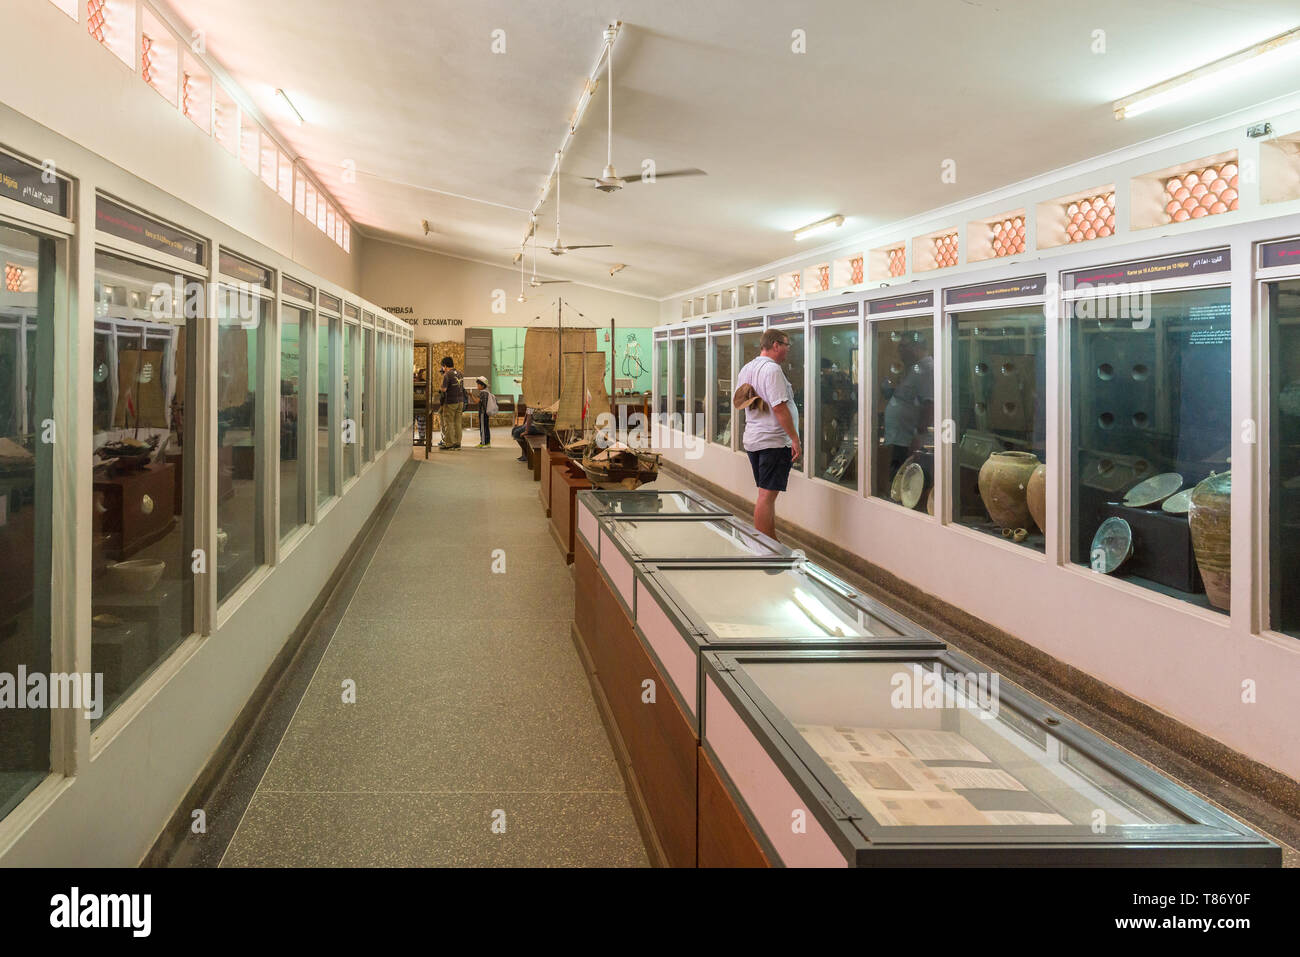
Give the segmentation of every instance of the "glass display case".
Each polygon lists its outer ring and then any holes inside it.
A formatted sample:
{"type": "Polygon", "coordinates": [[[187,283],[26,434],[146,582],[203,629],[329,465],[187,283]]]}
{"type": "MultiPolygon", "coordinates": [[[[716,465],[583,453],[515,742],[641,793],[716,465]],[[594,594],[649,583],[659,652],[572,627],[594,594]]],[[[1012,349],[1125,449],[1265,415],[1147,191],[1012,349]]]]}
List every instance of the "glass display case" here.
{"type": "Polygon", "coordinates": [[[727,447],[731,447],[732,397],[732,356],[731,335],[729,331],[714,334],[710,337],[711,365],[713,372],[712,381],[717,384],[713,387],[714,399],[714,406],[708,434],[711,441],[727,447]]]}
{"type": "Polygon", "coordinates": [[[1272,513],[1270,517],[1270,620],[1272,629],[1300,638],[1300,278],[1268,284],[1270,380],[1271,387],[1269,484],[1272,513]]]}
{"type": "MultiPolygon", "coordinates": [[[[91,554],[91,671],[104,674],[104,715],[108,714],[194,630],[192,557],[194,504],[185,476],[194,466],[188,402],[195,341],[203,333],[200,319],[188,317],[183,301],[175,301],[173,290],[180,288],[186,301],[207,302],[207,286],[202,280],[97,250],[95,257],[95,354],[89,369],[94,406],[91,554]]],[[[250,434],[249,391],[247,356],[234,362],[236,332],[222,322],[218,331],[219,356],[217,489],[219,524],[231,513],[235,464],[231,429],[250,434]]]]}
{"type": "Polygon", "coordinates": [[[280,331],[279,450],[279,532],[282,539],[295,529],[306,523],[306,469],[301,458],[304,444],[299,442],[300,404],[300,359],[302,330],[310,326],[312,320],[310,311],[283,304],[281,308],[280,331]]]}
{"type": "MultiPolygon", "coordinates": [[[[795,418],[795,427],[803,446],[809,445],[807,433],[807,411],[805,399],[805,354],[806,346],[804,329],[800,326],[780,326],[781,330],[788,336],[790,343],[785,362],[781,364],[781,368],[790,384],[793,392],[793,399],[797,414],[795,418]]],[[[805,450],[803,456],[794,466],[795,472],[801,472],[807,459],[809,451],[805,450]]]]}
{"type": "Polygon", "coordinates": [[[598,519],[599,530],[594,554],[606,565],[610,545],[616,548],[627,562],[749,559],[754,560],[786,560],[794,553],[778,542],[729,515],[691,514],[674,515],[662,514],[641,516],[606,515],[598,519]]]}
{"type": "Polygon", "coordinates": [[[342,343],[343,383],[342,423],[341,430],[343,461],[343,477],[345,482],[358,474],[358,453],[356,419],[357,414],[356,401],[356,385],[358,381],[355,364],[357,360],[358,352],[357,341],[359,337],[360,327],[356,322],[349,322],[344,325],[342,343]]]}
{"type": "MultiPolygon", "coordinates": [[[[763,330],[762,319],[737,321],[736,339],[738,354],[736,367],[737,372],[759,355],[763,330]]],[[[743,409],[734,412],[735,417],[733,429],[739,430],[738,448],[744,452],[743,437],[745,422],[745,414],[743,409]]],[[[728,407],[730,407],[730,392],[728,398],[728,407]]]]}
{"type": "MultiPolygon", "coordinates": [[[[320,314],[316,325],[315,338],[317,369],[317,383],[316,494],[316,503],[318,507],[336,494],[333,470],[331,466],[334,437],[331,427],[331,407],[333,403],[332,370],[332,356],[333,352],[332,329],[338,320],[320,314]]],[[[391,383],[391,377],[386,380],[391,383]]]]}
{"type": "Polygon", "coordinates": [[[1029,489],[1037,485],[1046,471],[1046,323],[1042,305],[1017,306],[950,313],[953,350],[952,406],[957,446],[953,456],[953,522],[1041,551],[1045,548],[1042,511],[1035,520],[1036,501],[1029,498],[1029,489]],[[1036,471],[1041,478],[1030,483],[1036,471]]]}
{"type": "Polygon", "coordinates": [[[916,316],[874,320],[868,326],[873,348],[873,408],[875,444],[875,461],[870,492],[872,496],[933,513],[935,380],[932,313],[916,316]]]}
{"type": "Polygon", "coordinates": [[[818,427],[814,455],[814,472],[816,476],[846,488],[857,490],[858,483],[857,468],[859,358],[860,354],[857,322],[815,326],[814,331],[818,371],[816,383],[818,406],[818,427]]]}
{"type": "MultiPolygon", "coordinates": [[[[51,673],[52,608],[54,443],[42,440],[53,417],[57,272],[55,240],[0,224],[0,259],[6,272],[0,294],[0,582],[0,675],[51,673]]],[[[51,710],[5,707],[0,714],[0,819],[48,775],[51,768],[51,710]]],[[[27,690],[19,685],[19,697],[27,690]]]]}
{"type": "Polygon", "coordinates": [[[669,338],[669,350],[670,392],[672,399],[672,412],[675,417],[675,427],[679,429],[684,428],[685,422],[685,350],[686,341],[684,337],[669,338]]]}
{"type": "MultiPolygon", "coordinates": [[[[655,489],[642,489],[634,490],[610,490],[594,489],[577,492],[580,521],[584,512],[593,519],[608,515],[652,516],[657,515],[730,515],[728,510],[689,490],[655,489]]],[[[595,521],[588,523],[588,530],[595,530],[595,521]]]]}
{"type": "Polygon", "coordinates": [[[656,413],[662,416],[667,414],[668,410],[669,384],[668,340],[662,337],[654,340],[656,376],[656,413]]]}
{"type": "Polygon", "coordinates": [[[691,397],[690,406],[692,413],[690,420],[684,423],[687,431],[694,435],[703,436],[707,435],[707,399],[710,389],[707,373],[707,354],[708,342],[706,336],[693,336],[688,339],[688,359],[691,372],[690,387],[691,397]]]}
{"type": "MultiPolygon", "coordinates": [[[[956,651],[935,650],[705,652],[702,744],[717,780],[700,780],[700,793],[721,786],[749,813],[742,819],[768,863],[792,866],[1281,866],[1281,848],[956,651]]],[[[700,866],[732,863],[727,845],[700,841],[700,866]]],[[[729,830],[701,811],[699,834],[729,830]]]]}
{"type": "Polygon", "coordinates": [[[1225,287],[1133,293],[1142,315],[1115,308],[1115,298],[1082,299],[1070,303],[1072,410],[1071,447],[1074,456],[1071,547],[1073,561],[1195,603],[1227,611],[1228,591],[1231,418],[1231,292],[1225,287]]]}
{"type": "Polygon", "coordinates": [[[267,437],[259,434],[259,387],[267,338],[265,334],[271,302],[225,285],[218,288],[218,324],[217,363],[219,371],[217,411],[218,469],[230,472],[229,489],[217,498],[217,598],[221,602],[266,561],[262,521],[262,496],[258,481],[267,437]]]}

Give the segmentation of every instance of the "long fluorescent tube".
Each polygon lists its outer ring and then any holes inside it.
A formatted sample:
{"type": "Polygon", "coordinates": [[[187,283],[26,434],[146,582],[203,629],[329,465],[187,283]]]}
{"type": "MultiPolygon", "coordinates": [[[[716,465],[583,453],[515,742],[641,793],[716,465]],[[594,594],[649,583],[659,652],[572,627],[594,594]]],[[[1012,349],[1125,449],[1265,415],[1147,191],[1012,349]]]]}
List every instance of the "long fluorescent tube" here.
{"type": "Polygon", "coordinates": [[[1290,58],[1300,53],[1300,29],[1296,29],[1265,41],[1116,101],[1113,106],[1116,119],[1130,118],[1211,90],[1224,83],[1237,80],[1290,58]]]}
{"type": "Polygon", "coordinates": [[[283,101],[293,113],[296,118],[296,122],[300,126],[304,125],[305,121],[301,114],[289,98],[283,89],[277,88],[275,91],[275,95],[283,100],[283,101]]]}
{"type": "Polygon", "coordinates": [[[837,214],[794,231],[794,239],[798,241],[811,236],[837,228],[843,224],[844,216],[837,214]]]}

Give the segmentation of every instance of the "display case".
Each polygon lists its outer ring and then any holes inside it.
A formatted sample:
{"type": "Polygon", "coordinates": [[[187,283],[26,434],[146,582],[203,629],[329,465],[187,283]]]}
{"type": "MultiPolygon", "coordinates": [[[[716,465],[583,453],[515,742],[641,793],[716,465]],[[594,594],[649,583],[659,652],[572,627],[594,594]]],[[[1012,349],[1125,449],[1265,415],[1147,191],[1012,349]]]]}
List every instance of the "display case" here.
{"type": "Polygon", "coordinates": [[[688,339],[688,362],[690,370],[690,420],[684,423],[685,430],[693,435],[703,437],[707,435],[707,400],[710,389],[707,373],[707,361],[708,339],[703,335],[692,334],[688,339]]]}
{"type": "Polygon", "coordinates": [[[1045,550],[1044,517],[1037,490],[1045,488],[1046,460],[1046,319],[1042,301],[1010,304],[1008,300],[1041,298],[1046,278],[1040,277],[945,290],[945,303],[949,311],[952,346],[952,409],[957,447],[953,456],[952,522],[1040,551],[1045,550]]]}
{"type": "MultiPolygon", "coordinates": [[[[813,330],[817,368],[815,386],[817,398],[817,433],[814,446],[813,475],[845,488],[856,490],[858,486],[858,447],[859,365],[860,357],[858,324],[854,321],[814,325],[813,330]]],[[[853,316],[857,314],[858,303],[851,306],[853,316]]]]}
{"type": "Polygon", "coordinates": [[[1262,836],[957,652],[936,650],[756,651],[704,653],[699,866],[772,865],[801,866],[1281,866],[1281,849],[1262,836]]]}
{"type": "Polygon", "coordinates": [[[605,516],[690,515],[729,515],[729,511],[693,491],[678,489],[643,488],[636,490],[615,490],[594,489],[580,492],[577,497],[580,530],[585,527],[587,540],[595,552],[595,519],[605,516]]]}
{"type": "Polygon", "coordinates": [[[711,441],[729,448],[732,443],[732,407],[731,403],[733,370],[732,365],[732,339],[730,322],[724,322],[711,325],[709,362],[712,375],[706,380],[716,383],[713,387],[713,404],[708,435],[711,441]]]}
{"type": "MultiPolygon", "coordinates": [[[[779,327],[788,337],[790,345],[781,368],[793,391],[793,403],[795,408],[794,425],[803,445],[809,445],[807,430],[807,413],[805,394],[806,333],[803,329],[803,313],[789,313],[769,317],[769,327],[779,327]]],[[[802,472],[806,461],[806,456],[795,465],[795,471],[802,472]]]]}
{"type": "MultiPolygon", "coordinates": [[[[635,584],[617,584],[583,541],[576,551],[574,638],[629,786],[629,792],[653,860],[677,866],[695,865],[700,653],[712,647],[942,647],[936,638],[799,557],[774,561],[755,556],[746,560],[717,562],[678,560],[629,564],[635,584]]],[[[609,524],[637,523],[677,537],[682,555],[699,547],[680,533],[691,524],[705,530],[714,520],[707,518],[634,520],[601,518],[601,534],[609,524]]],[[[603,538],[604,554],[627,559],[603,538]]]]}
{"type": "Polygon", "coordinates": [[[874,367],[872,403],[875,457],[870,495],[933,514],[935,377],[934,370],[933,315],[929,310],[910,316],[890,316],[869,323],[874,367]]]}
{"type": "MultiPolygon", "coordinates": [[[[1228,264],[1226,249],[1168,262],[1168,272],[1186,272],[1188,287],[1151,290],[1149,283],[1094,288],[1089,276],[1067,276],[1067,285],[1087,292],[1068,302],[1071,337],[1071,446],[1074,460],[1071,520],[1072,560],[1183,600],[1225,611],[1229,608],[1231,401],[1231,296],[1227,285],[1208,285],[1228,264]],[[1195,259],[1204,264],[1191,272],[1195,259]]],[[[1137,263],[1094,273],[1140,275],[1157,264],[1137,263]]]]}
{"type": "MultiPolygon", "coordinates": [[[[764,319],[760,316],[735,321],[736,345],[738,353],[736,365],[737,374],[746,365],[759,356],[764,319]]],[[[743,438],[745,423],[745,410],[735,410],[732,430],[738,432],[737,448],[744,452],[743,438]]],[[[726,406],[731,407],[729,392],[726,406]]]]}
{"type": "Polygon", "coordinates": [[[787,561],[796,555],[790,549],[731,515],[691,514],[674,515],[661,513],[657,515],[631,516],[607,515],[598,519],[595,537],[590,537],[591,527],[580,530],[585,542],[619,589],[630,606],[632,602],[631,582],[633,566],[639,562],[751,561],[787,561]]]}
{"type": "MultiPolygon", "coordinates": [[[[1271,513],[1269,525],[1269,590],[1270,624],[1273,630],[1300,637],[1300,279],[1288,279],[1266,284],[1266,300],[1269,313],[1270,446],[1269,479],[1271,513]]],[[[1300,241],[1290,241],[1289,247],[1300,253],[1300,241]]]]}

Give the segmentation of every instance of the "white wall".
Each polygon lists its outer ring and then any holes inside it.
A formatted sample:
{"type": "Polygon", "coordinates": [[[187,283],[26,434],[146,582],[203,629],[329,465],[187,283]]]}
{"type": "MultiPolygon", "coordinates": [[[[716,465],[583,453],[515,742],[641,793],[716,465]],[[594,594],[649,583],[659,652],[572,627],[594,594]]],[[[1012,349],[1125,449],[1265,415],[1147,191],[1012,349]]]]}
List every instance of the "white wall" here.
{"type": "MultiPolygon", "coordinates": [[[[76,22],[45,0],[3,0],[3,54],[0,58],[0,99],[8,106],[187,203],[347,289],[359,291],[361,248],[365,240],[353,228],[350,255],[312,226],[217,143],[144,82],[138,74],[88,35],[85,22],[76,22]]],[[[0,143],[5,142],[5,130],[0,127],[0,143]]]]}
{"type": "Polygon", "coordinates": [[[618,328],[650,328],[660,323],[660,304],[654,300],[571,283],[546,286],[538,290],[526,289],[527,303],[516,302],[520,289],[520,270],[445,256],[434,252],[368,238],[362,258],[362,295],[386,308],[409,306],[416,311],[405,319],[460,319],[462,326],[417,324],[413,327],[417,341],[463,341],[466,327],[556,327],[556,299],[564,298],[564,327],[608,328],[612,316],[618,328]],[[493,312],[493,303],[503,303],[505,312],[493,312]]]}

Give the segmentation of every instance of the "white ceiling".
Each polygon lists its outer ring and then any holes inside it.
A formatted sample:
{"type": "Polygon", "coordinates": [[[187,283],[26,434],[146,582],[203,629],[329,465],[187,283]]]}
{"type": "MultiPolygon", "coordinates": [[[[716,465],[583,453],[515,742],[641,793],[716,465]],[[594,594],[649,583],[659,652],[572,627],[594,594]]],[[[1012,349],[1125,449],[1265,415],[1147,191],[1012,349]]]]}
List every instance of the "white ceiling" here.
{"type": "MultiPolygon", "coordinates": [[[[527,214],[386,182],[393,179],[525,209],[533,207],[610,20],[626,23],[615,51],[615,163],[623,177],[636,176],[645,157],[662,169],[699,167],[709,176],[638,185],[607,195],[569,177],[563,182],[563,238],[566,244],[611,242],[615,248],[539,257],[539,271],[656,298],[794,254],[793,229],[837,212],[846,215],[844,234],[883,225],[1299,89],[1300,67],[1276,68],[1202,99],[1120,122],[1112,118],[1112,100],[1300,25],[1296,0],[1092,0],[922,0],[892,4],[837,0],[802,9],[773,0],[711,2],[578,0],[449,2],[262,0],[169,0],[184,22],[206,31],[209,52],[230,72],[365,233],[508,266],[527,225],[527,214]],[[297,127],[273,92],[284,87],[308,122],[297,127]],[[944,159],[957,161],[957,184],[940,182],[944,159]],[[506,30],[507,53],[491,53],[491,33],[506,30]],[[795,29],[806,31],[807,53],[790,52],[795,29]],[[1096,30],[1105,30],[1106,53],[1093,53],[1096,30]],[[344,182],[347,159],[359,170],[354,182],[344,182]],[[617,261],[629,266],[611,279],[608,268],[617,261]]],[[[601,84],[564,164],[567,173],[597,177],[605,163],[605,83],[601,84]]],[[[554,239],[554,195],[541,210],[540,240],[554,239]]]]}

